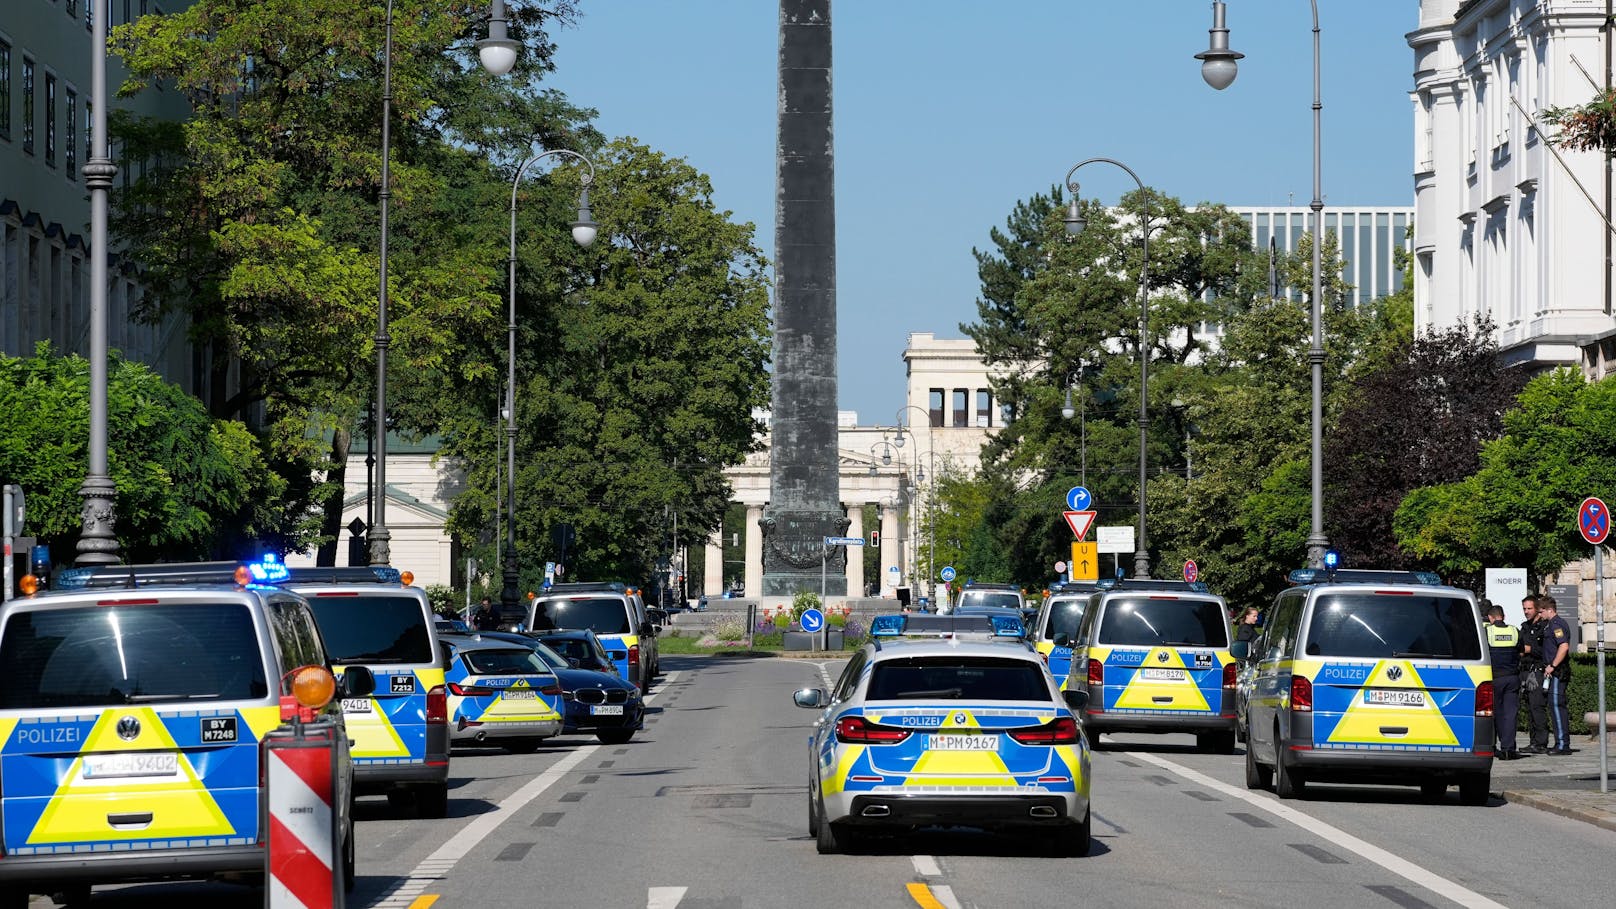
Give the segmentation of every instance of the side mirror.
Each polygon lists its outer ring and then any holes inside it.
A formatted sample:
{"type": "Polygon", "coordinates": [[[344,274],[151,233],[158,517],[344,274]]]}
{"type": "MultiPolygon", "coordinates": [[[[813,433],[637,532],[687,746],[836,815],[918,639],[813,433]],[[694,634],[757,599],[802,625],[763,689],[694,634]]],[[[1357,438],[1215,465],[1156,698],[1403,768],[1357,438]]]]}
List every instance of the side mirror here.
{"type": "Polygon", "coordinates": [[[581,665],[579,660],[574,657],[569,657],[567,661],[572,668],[577,668],[581,665]]]}
{"type": "Polygon", "coordinates": [[[659,624],[653,624],[653,635],[660,635],[663,629],[663,625],[659,624]]]}
{"type": "Polygon", "coordinates": [[[1070,710],[1074,712],[1082,711],[1086,706],[1089,701],[1089,694],[1086,690],[1078,689],[1068,689],[1062,693],[1065,701],[1070,710]]]}
{"type": "Polygon", "coordinates": [[[653,626],[648,620],[640,624],[639,630],[639,634],[643,636],[650,636],[654,635],[653,626]]]}
{"type": "Polygon", "coordinates": [[[1065,648],[1073,646],[1070,636],[1064,633],[1061,633],[1056,635],[1053,641],[1054,646],[1058,648],[1065,648]]]}
{"type": "Polygon", "coordinates": [[[354,665],[345,667],[338,688],[338,698],[352,698],[367,697],[375,691],[375,678],[372,672],[367,667],[354,665]]]}
{"type": "Polygon", "coordinates": [[[1250,641],[1240,640],[1232,643],[1230,650],[1232,656],[1239,660],[1245,660],[1250,658],[1250,641]]]}
{"type": "Polygon", "coordinates": [[[816,688],[805,688],[796,691],[793,696],[794,703],[800,707],[812,709],[821,709],[829,705],[828,697],[824,689],[816,688]]]}

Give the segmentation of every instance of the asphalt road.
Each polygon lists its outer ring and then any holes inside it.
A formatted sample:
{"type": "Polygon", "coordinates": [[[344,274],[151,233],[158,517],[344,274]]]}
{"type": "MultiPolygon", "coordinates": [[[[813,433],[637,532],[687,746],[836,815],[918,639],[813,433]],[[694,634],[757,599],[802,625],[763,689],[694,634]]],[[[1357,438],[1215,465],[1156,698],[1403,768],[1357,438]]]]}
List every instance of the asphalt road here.
{"type": "MultiPolygon", "coordinates": [[[[1484,808],[1461,807],[1453,790],[1442,803],[1426,803],[1415,789],[1309,786],[1309,799],[1290,803],[1244,789],[1241,757],[1196,754],[1189,737],[1127,736],[1104,740],[1093,761],[1094,847],[1087,858],[1044,858],[1030,841],[975,832],[932,832],[879,844],[870,854],[820,857],[806,831],[806,738],[818,713],[792,707],[790,693],[840,668],[801,660],[668,658],[652,701],[649,728],[626,746],[600,746],[591,738],[560,738],[536,754],[516,756],[490,750],[455,753],[449,820],[426,821],[394,815],[383,799],[362,799],[359,808],[359,883],[348,905],[409,909],[477,907],[646,907],[650,909],[740,909],[744,907],[1003,907],[1072,905],[1194,907],[1225,903],[1246,906],[1591,906],[1616,904],[1616,833],[1498,800],[1484,808]]],[[[96,891],[94,905],[192,907],[261,904],[262,892],[224,884],[170,884],[96,891]]]]}

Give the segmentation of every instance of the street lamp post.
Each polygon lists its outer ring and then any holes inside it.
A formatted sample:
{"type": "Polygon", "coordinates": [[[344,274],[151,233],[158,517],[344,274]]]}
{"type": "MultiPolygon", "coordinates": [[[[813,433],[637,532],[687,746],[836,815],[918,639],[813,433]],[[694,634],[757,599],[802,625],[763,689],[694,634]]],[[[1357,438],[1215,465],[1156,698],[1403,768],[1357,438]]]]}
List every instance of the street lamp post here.
{"type": "MultiPolygon", "coordinates": [[[[899,427],[909,434],[910,438],[916,438],[911,429],[905,428],[903,421],[907,411],[912,409],[925,415],[928,432],[927,472],[930,485],[925,495],[926,507],[928,559],[927,596],[932,608],[936,609],[935,584],[938,569],[935,563],[935,539],[936,535],[934,502],[937,480],[935,464],[935,451],[932,420],[929,413],[914,405],[906,405],[898,410],[896,420],[899,427]]],[[[902,447],[901,434],[895,443],[902,447]]],[[[908,425],[912,428],[912,417],[908,425]]]]}
{"type": "Polygon", "coordinates": [[[114,564],[120,560],[115,530],[116,489],[108,468],[108,194],[118,170],[108,154],[106,86],[106,29],[110,14],[110,0],[89,0],[99,6],[93,17],[91,67],[93,118],[91,153],[82,170],[91,200],[91,241],[89,433],[87,473],[78,493],[82,500],[81,534],[76,547],[76,563],[80,565],[114,564]]]}
{"type": "Polygon", "coordinates": [[[1076,416],[1080,422],[1080,485],[1086,487],[1086,363],[1079,362],[1079,398],[1077,407],[1073,408],[1070,381],[1067,385],[1061,413],[1063,419],[1069,420],[1076,416]]]}
{"type": "MultiPolygon", "coordinates": [[[[1312,18],[1313,138],[1312,176],[1313,180],[1311,245],[1312,249],[1311,342],[1308,357],[1311,369],[1311,525],[1307,543],[1307,559],[1310,567],[1321,568],[1329,543],[1323,527],[1322,470],[1322,389],[1325,354],[1323,343],[1322,312],[1322,148],[1320,70],[1320,31],[1317,0],[1310,0],[1312,18]]],[[[1232,83],[1237,71],[1237,61],[1244,56],[1229,49],[1222,1],[1214,3],[1214,19],[1209,50],[1195,56],[1203,61],[1203,77],[1212,88],[1220,90],[1232,83]]]]}
{"type": "MultiPolygon", "coordinates": [[[[1139,437],[1138,544],[1134,556],[1134,577],[1142,580],[1150,575],[1146,521],[1147,507],[1147,447],[1149,422],[1148,403],[1148,369],[1150,353],[1148,279],[1149,200],[1147,196],[1144,201],[1146,207],[1141,216],[1142,240],[1142,260],[1139,286],[1140,304],[1139,328],[1140,340],[1140,396],[1138,421],[1139,437]]],[[[1107,163],[1119,168],[1132,177],[1144,197],[1144,184],[1133,170],[1120,162],[1107,157],[1096,157],[1079,162],[1069,170],[1065,182],[1072,195],[1063,221],[1069,234],[1077,237],[1087,225],[1081,211],[1079,197],[1080,185],[1072,178],[1079,169],[1091,163],[1107,163]]]]}
{"type": "Polygon", "coordinates": [[[501,616],[510,616],[519,609],[519,581],[516,522],[516,439],[517,435],[515,366],[517,322],[516,292],[517,236],[517,197],[521,182],[530,167],[547,158],[558,156],[577,160],[588,168],[583,177],[576,220],[570,225],[575,242],[582,247],[589,247],[595,239],[598,229],[589,208],[588,193],[595,174],[594,164],[582,154],[566,149],[554,149],[533,155],[520,165],[513,180],[509,211],[507,359],[505,406],[506,428],[506,532],[501,595],[501,616]]]}
{"type": "MultiPolygon", "coordinates": [[[[899,450],[903,449],[905,436],[915,441],[916,448],[913,459],[915,468],[915,485],[913,490],[907,492],[905,504],[907,511],[907,524],[909,531],[906,537],[909,545],[909,563],[912,575],[918,568],[918,553],[920,541],[915,532],[915,496],[920,484],[927,480],[927,468],[919,464],[918,439],[913,432],[902,424],[903,410],[898,411],[898,421],[895,425],[893,443],[899,450]]],[[[934,568],[928,564],[928,576],[934,572],[934,568]]],[[[918,578],[915,578],[917,589],[918,594],[918,578]]],[[[902,461],[900,456],[900,472],[902,468],[902,461]]]]}

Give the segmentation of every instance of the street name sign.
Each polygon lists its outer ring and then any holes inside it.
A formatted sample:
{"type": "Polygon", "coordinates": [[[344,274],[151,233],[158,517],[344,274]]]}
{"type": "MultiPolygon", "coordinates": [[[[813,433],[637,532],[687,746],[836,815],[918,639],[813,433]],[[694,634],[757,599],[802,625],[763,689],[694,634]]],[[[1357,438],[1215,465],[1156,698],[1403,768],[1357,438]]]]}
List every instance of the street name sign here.
{"type": "Polygon", "coordinates": [[[1135,549],[1135,528],[1132,524],[1121,526],[1101,526],[1096,529],[1096,538],[1099,553],[1132,553],[1135,549]]]}

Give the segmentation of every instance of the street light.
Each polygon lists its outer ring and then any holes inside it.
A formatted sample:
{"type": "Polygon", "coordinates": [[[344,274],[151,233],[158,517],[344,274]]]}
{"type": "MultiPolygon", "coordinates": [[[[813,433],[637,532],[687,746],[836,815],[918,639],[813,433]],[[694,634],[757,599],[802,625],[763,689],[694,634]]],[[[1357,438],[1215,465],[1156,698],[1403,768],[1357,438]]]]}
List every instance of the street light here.
{"type": "MultiPolygon", "coordinates": [[[[928,448],[927,471],[930,477],[930,487],[925,495],[928,530],[927,536],[928,556],[927,589],[928,601],[935,610],[935,581],[938,568],[935,563],[935,538],[936,534],[934,501],[937,481],[935,465],[935,449],[932,431],[934,427],[930,414],[916,405],[906,405],[897,411],[896,420],[897,424],[901,429],[905,425],[903,421],[907,411],[914,410],[926,417],[926,424],[928,431],[928,448]]],[[[906,429],[911,438],[915,438],[912,429],[906,429]]],[[[912,417],[908,426],[912,427],[912,417]]],[[[902,443],[900,434],[898,445],[902,443]]]]}
{"type": "Polygon", "coordinates": [[[1228,30],[1225,23],[1225,3],[1221,0],[1213,2],[1213,25],[1209,31],[1210,38],[1208,50],[1194,56],[1202,61],[1202,76],[1208,85],[1217,90],[1226,89],[1237,76],[1237,63],[1244,55],[1229,49],[1228,30]]]}
{"type": "Polygon", "coordinates": [[[1142,237],[1142,260],[1140,280],[1140,396],[1138,421],[1139,433],[1139,497],[1137,547],[1134,556],[1134,576],[1141,579],[1148,578],[1150,573],[1146,525],[1147,441],[1149,421],[1147,396],[1149,355],[1148,290],[1148,239],[1150,230],[1148,206],[1149,202],[1142,181],[1131,168],[1111,158],[1095,157],[1080,162],[1069,170],[1065,182],[1072,195],[1063,221],[1070,236],[1079,236],[1087,224],[1079,203],[1080,185],[1072,178],[1079,169],[1091,163],[1107,163],[1120,168],[1134,180],[1140,191],[1146,208],[1141,217],[1142,237]]]}
{"type": "Polygon", "coordinates": [[[517,322],[516,295],[517,231],[517,197],[521,181],[531,166],[551,156],[571,158],[585,165],[589,170],[583,175],[576,220],[570,224],[573,238],[580,247],[590,247],[599,231],[589,208],[588,193],[595,176],[595,164],[582,154],[566,149],[554,149],[533,155],[520,165],[513,180],[509,211],[508,287],[507,374],[505,403],[507,476],[506,533],[501,596],[501,615],[509,615],[519,609],[519,578],[516,542],[516,461],[515,454],[517,431],[515,366],[517,322]]]}
{"type": "Polygon", "coordinates": [[[81,535],[76,545],[76,563],[82,566],[119,563],[119,546],[115,533],[116,488],[108,469],[108,195],[118,169],[108,155],[106,83],[107,24],[110,18],[110,0],[88,0],[98,5],[92,21],[91,66],[93,120],[91,153],[82,170],[91,199],[91,241],[89,379],[89,429],[87,473],[78,493],[82,500],[81,535]]]}
{"type": "MultiPolygon", "coordinates": [[[[1324,555],[1330,546],[1323,528],[1322,470],[1322,389],[1325,354],[1323,343],[1322,311],[1322,149],[1320,71],[1320,31],[1317,0],[1310,0],[1312,17],[1313,137],[1313,181],[1311,242],[1312,250],[1311,341],[1308,357],[1311,369],[1311,527],[1307,542],[1307,559],[1310,567],[1323,568],[1324,555]]],[[[1203,59],[1203,76],[1214,89],[1222,89],[1233,81],[1237,61],[1242,55],[1228,51],[1223,2],[1215,2],[1211,49],[1196,57],[1203,59]],[[1216,80],[1207,72],[1215,54],[1221,54],[1228,67],[1228,77],[1216,80]]]]}
{"type": "Polygon", "coordinates": [[[1077,409],[1073,409],[1070,381],[1065,389],[1065,398],[1061,411],[1062,419],[1069,420],[1076,416],[1080,419],[1080,485],[1086,486],[1086,388],[1086,363],[1079,363],[1079,397],[1077,409]]]}

